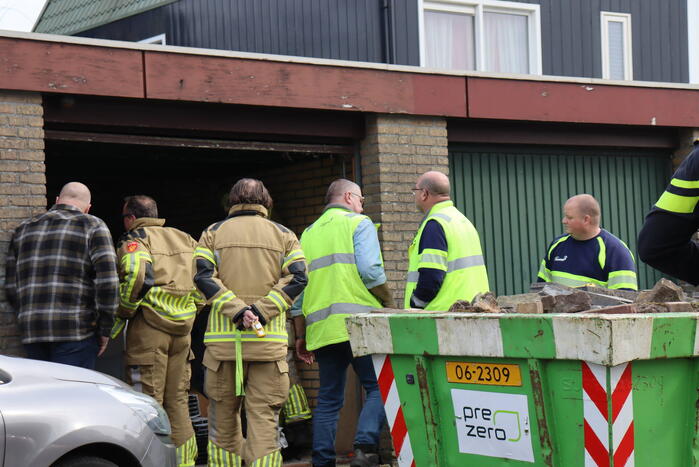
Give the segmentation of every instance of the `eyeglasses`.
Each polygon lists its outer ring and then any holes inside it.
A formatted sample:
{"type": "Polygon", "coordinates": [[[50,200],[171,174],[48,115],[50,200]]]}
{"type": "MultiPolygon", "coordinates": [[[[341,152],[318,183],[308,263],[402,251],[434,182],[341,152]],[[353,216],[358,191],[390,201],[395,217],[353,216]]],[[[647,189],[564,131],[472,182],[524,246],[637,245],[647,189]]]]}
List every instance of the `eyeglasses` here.
{"type": "Polygon", "coordinates": [[[427,191],[427,189],[425,188],[421,188],[415,187],[410,190],[414,193],[418,191],[427,191]]]}
{"type": "Polygon", "coordinates": [[[358,194],[351,192],[347,192],[351,195],[357,196],[359,199],[361,205],[363,206],[364,204],[365,198],[362,196],[358,194]]]}
{"type": "Polygon", "coordinates": [[[135,216],[132,214],[128,214],[129,213],[125,214],[122,214],[122,218],[126,218],[128,217],[135,216]]]}

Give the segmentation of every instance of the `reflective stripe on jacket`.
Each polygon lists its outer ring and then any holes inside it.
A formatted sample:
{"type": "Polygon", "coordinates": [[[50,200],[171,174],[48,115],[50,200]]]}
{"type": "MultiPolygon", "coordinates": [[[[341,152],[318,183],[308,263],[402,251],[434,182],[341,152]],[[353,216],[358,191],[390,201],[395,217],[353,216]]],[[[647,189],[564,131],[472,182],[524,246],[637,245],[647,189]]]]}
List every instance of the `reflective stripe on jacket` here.
{"type": "Polygon", "coordinates": [[[424,309],[447,311],[456,300],[472,300],[476,294],[486,292],[490,289],[479,237],[477,231],[468,219],[454,207],[452,201],[444,201],[434,205],[421,224],[413,241],[408,250],[409,263],[404,300],[404,308],[410,308],[410,299],[418,281],[420,268],[430,268],[444,270],[446,274],[441,287],[435,298],[426,305],[424,309]],[[448,251],[425,249],[420,255],[419,250],[420,239],[426,223],[431,220],[437,221],[443,229],[447,240],[448,251]]]}
{"type": "Polygon", "coordinates": [[[350,340],[344,322],[346,316],[358,313],[363,313],[382,306],[377,298],[370,293],[362,281],[356,264],[353,237],[355,229],[367,217],[339,207],[332,207],[325,210],[321,216],[303,232],[301,239],[301,245],[308,262],[309,282],[304,294],[302,309],[306,324],[306,344],[309,351],[325,346],[350,340]]]}
{"type": "Polygon", "coordinates": [[[627,289],[638,290],[636,270],[627,268],[635,266],[633,256],[625,243],[602,229],[599,235],[585,241],[577,241],[569,235],[564,235],[553,242],[541,262],[537,278],[545,282],[552,282],[571,287],[580,287],[591,284],[608,289],[627,289]],[[590,256],[579,258],[575,255],[571,258],[566,257],[571,264],[566,271],[556,269],[556,262],[552,260],[552,256],[557,247],[568,241],[577,242],[587,248],[596,248],[595,264],[589,265],[590,256]],[[615,262],[609,260],[605,235],[608,240],[614,242],[609,248],[617,248],[616,264],[608,264],[615,262]],[[621,268],[618,260],[620,251],[624,253],[626,268],[621,268]],[[575,273],[587,271],[588,275],[575,273]],[[597,276],[593,277],[589,274],[597,276]]]}
{"type": "Polygon", "coordinates": [[[283,359],[287,351],[286,312],[306,285],[305,259],[295,234],[283,226],[267,219],[267,210],[261,205],[241,205],[232,206],[228,218],[209,227],[203,232],[195,253],[196,272],[195,283],[211,307],[204,341],[212,358],[219,361],[236,360],[239,348],[244,360],[255,361],[273,361],[283,359]],[[266,337],[258,337],[252,329],[238,331],[232,319],[247,305],[254,305],[263,318],[266,337]]]}
{"type": "Polygon", "coordinates": [[[113,329],[113,337],[123,328],[123,320],[134,316],[137,312],[141,312],[149,325],[172,335],[186,335],[190,333],[198,307],[203,306],[203,299],[194,287],[192,262],[196,241],[186,233],[174,228],[164,227],[165,219],[140,218],[135,220],[131,230],[120,239],[117,250],[120,280],[120,303],[118,313],[119,319],[113,329]]]}

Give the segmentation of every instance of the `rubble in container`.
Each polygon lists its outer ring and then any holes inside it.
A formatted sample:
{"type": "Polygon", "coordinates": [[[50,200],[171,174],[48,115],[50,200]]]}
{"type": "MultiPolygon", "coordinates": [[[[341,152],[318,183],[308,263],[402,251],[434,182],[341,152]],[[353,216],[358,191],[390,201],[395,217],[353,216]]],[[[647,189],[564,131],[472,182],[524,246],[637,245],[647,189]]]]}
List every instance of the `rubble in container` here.
{"type": "Polygon", "coordinates": [[[660,279],[652,289],[643,291],[613,290],[595,286],[591,284],[580,288],[573,288],[553,283],[533,283],[529,293],[496,297],[492,292],[477,295],[472,302],[461,300],[456,302],[450,307],[449,312],[538,314],[545,313],[583,313],[612,314],[637,313],[667,313],[699,311],[699,301],[687,296],[681,287],[666,279],[660,279]]]}

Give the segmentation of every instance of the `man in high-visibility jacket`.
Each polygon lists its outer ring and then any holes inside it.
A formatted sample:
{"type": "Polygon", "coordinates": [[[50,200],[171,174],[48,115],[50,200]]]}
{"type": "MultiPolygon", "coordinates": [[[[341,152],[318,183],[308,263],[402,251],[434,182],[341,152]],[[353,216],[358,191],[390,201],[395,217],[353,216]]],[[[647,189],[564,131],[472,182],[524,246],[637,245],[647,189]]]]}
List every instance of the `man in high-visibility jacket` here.
{"type": "Polygon", "coordinates": [[[448,177],[441,172],[429,171],[420,176],[412,190],[415,197],[415,205],[426,214],[408,250],[409,265],[404,298],[404,308],[447,311],[453,303],[459,300],[471,301],[477,294],[489,291],[488,278],[478,233],[469,220],[455,208],[450,198],[450,186],[448,177]]]}
{"type": "Polygon", "coordinates": [[[699,139],[692,151],[676,170],[664,192],[647,215],[638,238],[638,252],[641,260],[662,272],[695,285],[699,284],[699,245],[693,238],[699,228],[699,139]]]}
{"type": "Polygon", "coordinates": [[[598,201],[590,194],[581,194],[572,197],[564,204],[562,222],[568,232],[554,239],[547,249],[546,255],[541,262],[538,277],[538,282],[553,282],[572,287],[578,287],[590,284],[610,289],[638,290],[635,261],[632,254],[624,242],[600,227],[601,210],[598,201]]]}
{"type": "Polygon", "coordinates": [[[307,282],[305,261],[296,236],[287,228],[268,219],[273,200],[261,180],[241,179],[232,187],[229,197],[230,210],[227,218],[210,226],[203,232],[195,253],[196,269],[195,283],[211,307],[204,343],[206,348],[202,361],[206,369],[204,390],[209,398],[208,419],[209,423],[208,466],[240,466],[242,461],[252,467],[278,467],[282,465],[278,434],[279,413],[289,394],[288,365],[286,361],[288,338],[286,327],[286,313],[307,282]],[[247,439],[243,439],[240,413],[244,400],[247,425],[247,439]]]}
{"type": "Polygon", "coordinates": [[[203,306],[203,300],[196,290],[192,279],[193,257],[196,241],[189,235],[177,229],[164,226],[165,219],[159,219],[156,202],[148,196],[138,195],[126,198],[122,212],[125,231],[117,246],[120,282],[120,303],[111,338],[118,336],[127,319],[126,344],[127,382],[144,393],[153,397],[165,408],[172,426],[172,439],[177,449],[178,466],[194,466],[197,455],[197,446],[188,408],[190,334],[198,307],[203,306]]]}
{"type": "Polygon", "coordinates": [[[352,467],[378,466],[378,447],[381,427],[386,419],[376,377],[370,356],[353,358],[344,317],[378,308],[394,306],[392,295],[387,286],[376,228],[367,216],[362,215],[364,198],[358,185],[345,179],[338,179],[329,186],[326,197],[327,206],[320,217],[305,230],[301,238],[301,245],[309,265],[309,285],[292,309],[297,335],[297,354],[309,364],[315,356],[319,366],[320,384],[316,408],[313,413],[313,466],[335,466],[335,439],[339,412],[343,405],[347,366],[352,365],[366,392],[365,402],[360,415],[354,442],[355,456],[351,463],[352,467]]]}

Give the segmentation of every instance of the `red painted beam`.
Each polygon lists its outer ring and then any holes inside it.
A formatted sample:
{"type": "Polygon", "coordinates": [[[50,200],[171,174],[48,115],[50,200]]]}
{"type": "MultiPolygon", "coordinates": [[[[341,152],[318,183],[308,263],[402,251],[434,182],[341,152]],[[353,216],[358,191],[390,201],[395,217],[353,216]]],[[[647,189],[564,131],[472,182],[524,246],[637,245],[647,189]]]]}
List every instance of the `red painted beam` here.
{"type": "Polygon", "coordinates": [[[142,51],[92,46],[28,40],[0,37],[0,89],[28,91],[100,95],[120,97],[144,97],[142,51]]]}
{"type": "Polygon", "coordinates": [[[474,118],[583,123],[699,127],[699,92],[695,90],[569,83],[506,80],[502,79],[467,78],[468,118],[474,118]]]}
{"type": "Polygon", "coordinates": [[[149,52],[145,52],[146,80],[146,98],[267,106],[427,115],[466,116],[466,107],[464,79],[460,77],[423,75],[402,72],[269,61],[149,52]]]}

